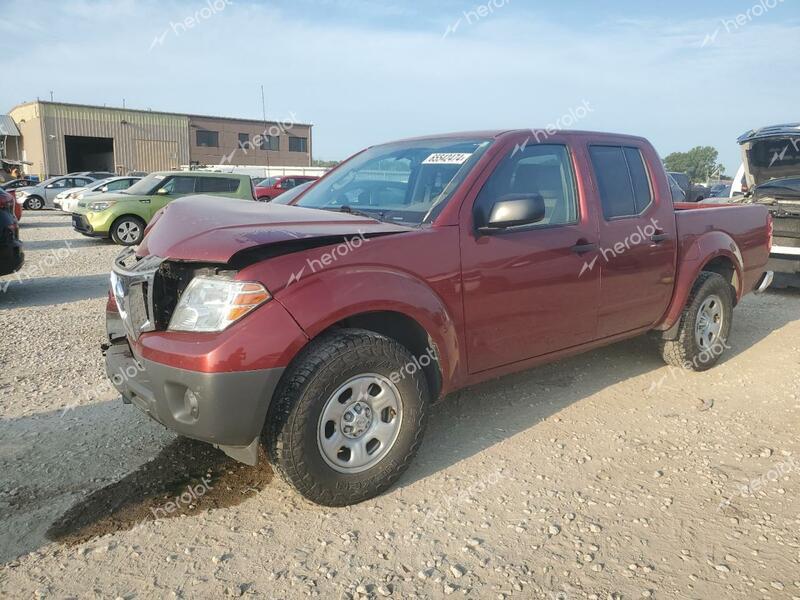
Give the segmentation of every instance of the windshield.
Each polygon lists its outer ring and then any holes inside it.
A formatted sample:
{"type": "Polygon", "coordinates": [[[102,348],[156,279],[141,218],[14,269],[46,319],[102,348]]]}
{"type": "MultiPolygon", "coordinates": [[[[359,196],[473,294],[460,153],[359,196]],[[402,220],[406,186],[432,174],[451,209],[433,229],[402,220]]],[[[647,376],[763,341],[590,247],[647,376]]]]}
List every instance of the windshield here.
{"type": "Polygon", "coordinates": [[[442,207],[491,143],[489,139],[472,139],[435,138],[383,145],[371,148],[360,154],[333,171],[304,194],[295,206],[343,211],[363,212],[377,219],[418,226],[442,207]]]}
{"type": "Polygon", "coordinates": [[[120,193],[134,195],[149,195],[155,192],[156,187],[164,180],[165,176],[164,174],[154,173],[140,180],[125,190],[120,191],[120,193]]]}

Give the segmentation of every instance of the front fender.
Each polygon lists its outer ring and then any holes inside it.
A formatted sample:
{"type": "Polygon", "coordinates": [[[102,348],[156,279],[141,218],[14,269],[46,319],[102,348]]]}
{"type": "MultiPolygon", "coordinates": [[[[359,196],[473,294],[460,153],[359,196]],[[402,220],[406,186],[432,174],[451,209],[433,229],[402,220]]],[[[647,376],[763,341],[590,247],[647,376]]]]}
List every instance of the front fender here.
{"type": "Polygon", "coordinates": [[[731,236],[722,231],[714,230],[703,234],[697,237],[683,253],[677,268],[677,275],[672,301],[662,321],[655,329],[665,331],[676,325],[685,307],[695,282],[705,267],[716,258],[725,257],[730,261],[735,270],[735,277],[734,284],[737,302],[741,299],[743,292],[743,278],[744,264],[741,250],[731,236]]]}
{"type": "Polygon", "coordinates": [[[451,311],[439,295],[425,282],[412,274],[391,268],[366,265],[349,265],[324,270],[309,277],[305,277],[283,289],[276,298],[294,318],[309,338],[313,338],[333,325],[348,318],[367,313],[387,311],[399,313],[417,322],[426,332],[436,346],[445,392],[456,377],[459,368],[460,346],[457,327],[451,311]]]}

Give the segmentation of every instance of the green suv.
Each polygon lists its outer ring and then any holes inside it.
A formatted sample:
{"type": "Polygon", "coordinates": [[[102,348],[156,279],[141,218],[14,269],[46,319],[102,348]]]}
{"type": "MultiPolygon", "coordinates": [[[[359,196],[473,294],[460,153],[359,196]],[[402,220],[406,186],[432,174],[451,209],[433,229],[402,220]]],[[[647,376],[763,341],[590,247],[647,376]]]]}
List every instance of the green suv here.
{"type": "Polygon", "coordinates": [[[128,246],[140,244],[146,225],[156,213],[174,199],[190,195],[209,195],[254,200],[255,196],[250,176],[246,175],[192,171],[154,172],[123,191],[87,198],[79,203],[72,215],[73,229],[87,236],[110,238],[117,244],[128,246]]]}

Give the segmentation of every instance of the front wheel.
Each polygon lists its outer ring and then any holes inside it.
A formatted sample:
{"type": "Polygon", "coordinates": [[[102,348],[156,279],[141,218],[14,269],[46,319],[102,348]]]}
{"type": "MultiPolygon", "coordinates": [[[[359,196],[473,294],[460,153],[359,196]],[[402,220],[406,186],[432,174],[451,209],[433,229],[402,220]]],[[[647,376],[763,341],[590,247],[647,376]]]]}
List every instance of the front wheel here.
{"type": "Polygon", "coordinates": [[[732,323],[734,291],[730,284],[719,274],[711,272],[702,272],[695,283],[680,319],[677,339],[661,341],[662,356],[668,365],[696,371],[704,371],[714,366],[723,352],[729,348],[728,341],[732,323]]]}
{"type": "Polygon", "coordinates": [[[395,483],[409,465],[421,442],[425,426],[429,394],[425,377],[407,349],[390,338],[366,330],[344,329],[326,335],[311,344],[287,371],[272,404],[265,433],[265,444],[272,463],[281,476],[309,501],[328,506],[344,506],[357,503],[379,495],[395,483]]]}
{"type": "Polygon", "coordinates": [[[144,236],[145,224],[140,218],[133,216],[124,216],[114,222],[111,228],[111,236],[114,242],[120,245],[129,246],[138,245],[142,240],[144,236]]]}

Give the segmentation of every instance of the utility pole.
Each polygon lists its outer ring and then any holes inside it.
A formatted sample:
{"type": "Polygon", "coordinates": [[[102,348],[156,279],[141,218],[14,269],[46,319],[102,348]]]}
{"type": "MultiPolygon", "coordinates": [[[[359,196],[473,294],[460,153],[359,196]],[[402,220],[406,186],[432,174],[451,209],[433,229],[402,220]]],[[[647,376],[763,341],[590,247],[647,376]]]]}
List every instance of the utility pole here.
{"type": "Polygon", "coordinates": [[[271,145],[271,137],[268,133],[268,129],[266,113],[265,97],[264,92],[264,87],[262,83],[261,88],[262,116],[264,124],[264,130],[262,135],[262,139],[266,138],[267,143],[266,156],[266,165],[267,169],[266,176],[270,178],[270,170],[269,153],[271,145]]]}

